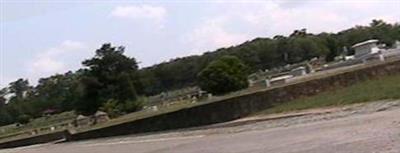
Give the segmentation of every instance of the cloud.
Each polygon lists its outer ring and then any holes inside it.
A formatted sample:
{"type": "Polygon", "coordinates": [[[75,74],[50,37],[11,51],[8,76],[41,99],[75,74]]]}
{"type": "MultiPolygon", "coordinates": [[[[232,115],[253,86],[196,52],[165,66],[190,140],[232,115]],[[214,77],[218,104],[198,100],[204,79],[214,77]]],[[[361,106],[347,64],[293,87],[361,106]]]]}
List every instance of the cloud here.
{"type": "Polygon", "coordinates": [[[291,32],[296,29],[306,28],[312,31],[310,32],[336,31],[343,28],[348,24],[344,24],[349,21],[342,16],[332,11],[321,8],[310,8],[306,9],[298,8],[294,8],[288,9],[280,7],[279,4],[269,3],[268,5],[264,5],[262,8],[247,12],[238,16],[249,23],[254,29],[262,31],[266,29],[270,36],[281,34],[287,34],[291,32]]]}
{"type": "Polygon", "coordinates": [[[6,76],[3,72],[0,76],[0,89],[5,87],[8,86],[9,83],[16,80],[17,79],[12,77],[6,76]]]}
{"type": "Polygon", "coordinates": [[[5,22],[9,21],[13,21],[27,19],[37,16],[53,13],[61,12],[74,7],[78,4],[73,2],[66,3],[62,3],[62,5],[58,5],[61,3],[42,2],[31,0],[16,1],[14,0],[2,0],[0,3],[0,21],[5,22]]]}
{"type": "Polygon", "coordinates": [[[30,70],[33,73],[49,73],[58,72],[65,69],[65,65],[61,62],[55,60],[50,57],[44,56],[42,56],[37,59],[37,60],[32,63],[32,66],[30,70]]]}
{"type": "Polygon", "coordinates": [[[373,18],[383,19],[389,22],[394,22],[400,18],[400,13],[389,13],[384,10],[397,10],[393,5],[397,3],[393,1],[383,1],[382,3],[377,0],[357,1],[342,1],[338,0],[326,1],[314,1],[308,0],[299,2],[290,0],[269,0],[267,1],[252,1],[252,3],[232,3],[224,1],[214,5],[220,5],[219,10],[224,10],[213,13],[209,16],[203,17],[203,20],[196,25],[184,36],[183,40],[190,49],[186,54],[198,54],[205,51],[211,51],[221,47],[226,47],[238,44],[257,37],[272,37],[276,35],[288,35],[297,29],[305,28],[310,32],[314,33],[327,32],[337,32],[356,25],[362,24],[364,25],[370,23],[373,18]]]}
{"type": "Polygon", "coordinates": [[[143,5],[131,5],[129,6],[119,6],[114,9],[111,13],[111,16],[119,18],[132,19],[146,19],[153,20],[158,23],[162,22],[164,21],[167,14],[167,10],[163,7],[159,6],[143,5]]]}
{"type": "Polygon", "coordinates": [[[273,0],[273,2],[277,3],[280,7],[285,8],[293,8],[305,5],[311,0],[303,0],[299,1],[295,0],[273,0]]]}
{"type": "Polygon", "coordinates": [[[41,53],[37,54],[35,58],[27,64],[28,70],[29,75],[37,78],[46,76],[51,75],[55,73],[62,73],[72,69],[81,62],[73,59],[80,59],[87,54],[88,48],[84,43],[70,40],[66,40],[56,47],[50,48],[45,51],[41,53]]]}
{"type": "Polygon", "coordinates": [[[203,51],[211,50],[222,47],[225,47],[238,44],[244,41],[249,38],[249,36],[241,33],[237,33],[233,31],[229,31],[227,27],[231,19],[223,17],[214,18],[203,21],[200,25],[196,27],[187,35],[184,38],[185,41],[192,46],[190,54],[197,54],[203,51]]]}

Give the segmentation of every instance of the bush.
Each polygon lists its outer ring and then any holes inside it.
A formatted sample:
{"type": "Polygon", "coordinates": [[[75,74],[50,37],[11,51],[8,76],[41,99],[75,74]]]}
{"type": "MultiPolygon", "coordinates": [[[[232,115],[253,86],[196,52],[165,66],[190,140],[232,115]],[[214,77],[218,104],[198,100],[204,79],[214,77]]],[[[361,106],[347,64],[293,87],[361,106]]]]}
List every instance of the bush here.
{"type": "Polygon", "coordinates": [[[138,99],[134,101],[132,100],[128,100],[124,102],[119,101],[112,99],[108,100],[98,109],[105,112],[112,118],[114,118],[124,114],[141,110],[144,105],[146,101],[147,100],[143,97],[139,97],[141,98],[136,98],[138,99]]]}
{"type": "Polygon", "coordinates": [[[109,100],[102,105],[99,109],[100,110],[106,112],[109,116],[109,117],[113,118],[121,115],[123,114],[122,108],[123,109],[122,105],[118,104],[118,101],[111,99],[109,100]]]}
{"type": "Polygon", "coordinates": [[[218,95],[224,94],[230,92],[239,90],[248,87],[248,82],[247,78],[248,74],[248,68],[241,60],[234,56],[224,56],[219,59],[210,63],[209,65],[198,74],[198,83],[201,88],[202,89],[208,92],[218,95]]]}
{"type": "Polygon", "coordinates": [[[132,101],[125,101],[123,109],[123,111],[127,113],[132,112],[134,112],[142,109],[147,100],[145,97],[140,97],[138,98],[134,101],[130,100],[132,101]]]}
{"type": "Polygon", "coordinates": [[[30,121],[31,117],[30,116],[25,114],[22,114],[18,116],[17,119],[17,123],[24,124],[26,124],[30,121]]]}

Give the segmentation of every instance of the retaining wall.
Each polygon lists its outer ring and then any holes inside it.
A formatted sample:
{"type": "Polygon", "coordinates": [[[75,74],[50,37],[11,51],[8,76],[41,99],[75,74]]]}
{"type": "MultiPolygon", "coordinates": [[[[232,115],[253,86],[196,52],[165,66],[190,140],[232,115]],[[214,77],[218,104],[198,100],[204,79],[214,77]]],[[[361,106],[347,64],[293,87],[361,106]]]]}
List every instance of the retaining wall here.
{"type": "Polygon", "coordinates": [[[326,91],[352,85],[356,83],[386,75],[393,75],[400,74],[400,60],[395,60],[390,62],[371,65],[347,72],[343,72],[333,75],[288,85],[282,87],[256,92],[202,105],[155,116],[103,128],[75,134],[71,135],[69,140],[80,140],[96,138],[122,135],[157,131],[191,127],[223,122],[234,120],[265,109],[272,106],[272,104],[288,101],[304,96],[311,96],[326,91]]]}
{"type": "Polygon", "coordinates": [[[7,142],[0,143],[0,149],[10,148],[17,147],[32,145],[38,144],[51,142],[59,140],[68,139],[69,135],[70,135],[68,131],[60,131],[62,132],[57,132],[46,134],[39,135],[27,138],[9,141],[7,142]]]}

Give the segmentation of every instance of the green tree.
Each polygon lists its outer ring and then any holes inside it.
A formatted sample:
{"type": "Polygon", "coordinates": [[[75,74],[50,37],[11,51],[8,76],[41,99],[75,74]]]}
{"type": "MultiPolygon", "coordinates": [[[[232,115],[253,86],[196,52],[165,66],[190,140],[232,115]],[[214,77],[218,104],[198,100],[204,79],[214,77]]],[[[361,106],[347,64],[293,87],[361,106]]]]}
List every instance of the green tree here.
{"type": "Polygon", "coordinates": [[[26,124],[30,121],[31,117],[30,116],[25,114],[22,114],[18,116],[16,122],[20,123],[21,124],[26,124]]]}
{"type": "Polygon", "coordinates": [[[31,100],[35,101],[40,108],[37,108],[37,111],[42,111],[46,109],[55,109],[59,111],[67,111],[72,110],[72,104],[77,101],[79,97],[79,93],[77,93],[77,88],[79,84],[78,78],[78,74],[75,74],[71,72],[68,72],[64,74],[58,74],[45,78],[39,79],[39,83],[35,88],[35,97],[31,98],[31,100]]]}
{"type": "Polygon", "coordinates": [[[7,99],[6,98],[5,96],[8,94],[7,88],[4,88],[0,89],[0,109],[4,107],[6,104],[7,99]]]}
{"type": "Polygon", "coordinates": [[[239,90],[248,87],[247,73],[248,69],[246,65],[245,66],[241,60],[234,56],[224,56],[219,59],[211,63],[203,70],[199,73],[198,78],[198,83],[200,87],[204,90],[217,95],[224,94],[230,92],[239,90]]]}
{"type": "Polygon", "coordinates": [[[102,104],[103,102],[101,98],[102,95],[100,94],[103,89],[102,85],[96,78],[92,77],[84,77],[86,76],[82,77],[80,81],[81,83],[80,89],[82,94],[80,100],[74,104],[74,109],[79,113],[81,113],[85,115],[91,115],[95,113],[102,104]]]}
{"type": "Polygon", "coordinates": [[[30,87],[28,80],[20,78],[21,79],[19,79],[15,81],[10,83],[9,86],[9,93],[14,94],[13,98],[12,96],[12,101],[20,101],[25,98],[27,93],[31,89],[31,85],[30,87]]]}
{"type": "Polygon", "coordinates": [[[4,108],[0,108],[0,125],[5,125],[10,124],[14,122],[14,119],[8,111],[3,107],[4,108]]]}
{"type": "Polygon", "coordinates": [[[80,102],[77,103],[76,110],[81,113],[87,115],[95,113],[104,103],[111,99],[115,100],[119,103],[123,103],[126,101],[135,101],[137,97],[137,93],[142,91],[139,90],[141,86],[139,81],[137,72],[138,68],[137,63],[135,59],[124,55],[125,48],[121,46],[119,47],[114,47],[109,44],[104,44],[100,49],[96,50],[96,54],[93,58],[83,61],[83,65],[87,67],[84,71],[84,75],[81,80],[83,92],[83,96],[80,102]]]}
{"type": "Polygon", "coordinates": [[[112,118],[116,117],[122,114],[122,105],[118,104],[118,101],[110,99],[106,102],[102,104],[102,106],[98,109],[105,112],[112,118]]]}

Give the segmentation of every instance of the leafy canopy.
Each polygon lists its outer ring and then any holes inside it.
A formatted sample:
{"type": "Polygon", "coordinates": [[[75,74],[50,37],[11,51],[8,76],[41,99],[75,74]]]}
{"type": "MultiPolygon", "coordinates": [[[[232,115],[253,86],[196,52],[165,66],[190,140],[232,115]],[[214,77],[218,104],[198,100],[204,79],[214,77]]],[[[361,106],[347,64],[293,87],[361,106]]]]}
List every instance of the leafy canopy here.
{"type": "Polygon", "coordinates": [[[137,72],[138,68],[136,60],[134,58],[128,57],[123,54],[125,49],[124,47],[114,47],[109,44],[103,44],[100,49],[96,50],[96,54],[93,58],[83,61],[83,65],[87,67],[81,80],[83,92],[83,94],[81,102],[77,103],[76,110],[81,113],[86,114],[93,114],[106,102],[112,99],[119,103],[123,103],[126,101],[134,101],[137,97],[137,89],[140,85],[137,76],[137,72]]]}
{"type": "Polygon", "coordinates": [[[241,60],[234,56],[223,56],[217,60],[212,62],[203,70],[199,73],[198,78],[198,83],[201,88],[211,93],[219,95],[233,91],[239,90],[247,87],[248,85],[247,77],[248,73],[248,68],[241,60]]]}

